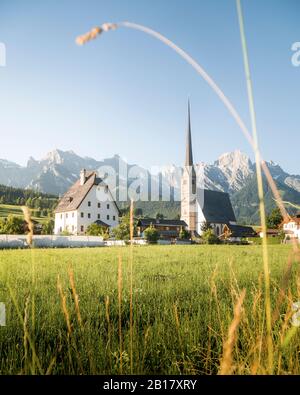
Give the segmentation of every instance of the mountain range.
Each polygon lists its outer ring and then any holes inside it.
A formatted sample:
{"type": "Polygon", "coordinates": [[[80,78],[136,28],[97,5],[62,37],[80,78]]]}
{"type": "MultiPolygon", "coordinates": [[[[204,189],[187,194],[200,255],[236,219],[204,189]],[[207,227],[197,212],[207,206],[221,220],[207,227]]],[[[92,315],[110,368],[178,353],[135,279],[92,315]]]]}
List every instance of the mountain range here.
{"type": "MultiPolygon", "coordinates": [[[[64,151],[57,149],[50,152],[43,158],[39,160],[30,157],[25,167],[13,162],[0,158],[0,184],[17,187],[35,189],[45,193],[61,195],[77,180],[81,169],[94,170],[108,166],[116,171],[120,180],[123,176],[119,172],[120,166],[130,174],[128,183],[140,176],[142,186],[150,187],[149,171],[139,166],[127,163],[117,155],[102,160],[98,160],[88,157],[81,157],[72,151],[64,151]]],[[[239,151],[234,151],[220,156],[213,164],[199,163],[195,164],[198,185],[205,188],[229,193],[231,198],[236,215],[240,223],[257,223],[259,219],[255,166],[247,155],[239,151]]],[[[151,179],[152,187],[159,188],[160,195],[171,187],[172,199],[167,202],[137,202],[135,206],[142,209],[144,215],[155,215],[154,211],[170,216],[179,215],[180,177],[182,169],[174,165],[164,167],[155,175],[151,179]]],[[[283,199],[296,204],[300,205],[300,176],[288,174],[277,164],[273,162],[266,163],[275,181],[283,199]]],[[[268,211],[275,205],[273,197],[266,180],[264,180],[265,198],[268,211]]]]}

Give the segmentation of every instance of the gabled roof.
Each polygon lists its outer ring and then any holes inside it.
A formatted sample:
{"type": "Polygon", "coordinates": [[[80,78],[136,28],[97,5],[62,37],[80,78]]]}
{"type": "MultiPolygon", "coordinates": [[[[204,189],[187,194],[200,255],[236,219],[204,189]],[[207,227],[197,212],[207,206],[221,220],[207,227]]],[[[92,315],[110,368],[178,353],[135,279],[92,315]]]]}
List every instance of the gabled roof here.
{"type": "MultiPolygon", "coordinates": [[[[85,183],[82,186],[80,183],[80,179],[75,182],[70,188],[63,196],[60,200],[55,210],[55,213],[77,210],[86,196],[94,185],[100,185],[107,186],[107,184],[103,182],[101,178],[97,177],[97,173],[94,171],[86,171],[85,175],[86,179],[85,183]]],[[[118,210],[119,211],[118,205],[114,202],[118,210]]]]}
{"type": "Polygon", "coordinates": [[[287,222],[295,222],[296,224],[300,224],[300,214],[296,214],[294,217],[290,218],[291,219],[287,222]]]}
{"type": "Polygon", "coordinates": [[[139,219],[137,225],[140,226],[145,226],[147,227],[151,225],[151,223],[154,227],[156,225],[167,226],[177,226],[187,227],[187,226],[186,222],[182,220],[162,219],[149,218],[145,218],[143,219],[139,219]]]}
{"type": "Polygon", "coordinates": [[[290,216],[282,221],[281,226],[285,224],[287,224],[293,222],[297,222],[295,223],[300,224],[300,213],[298,213],[292,217],[290,216]]]}
{"type": "Polygon", "coordinates": [[[236,225],[228,224],[227,226],[229,229],[231,233],[230,237],[246,237],[244,238],[251,237],[255,237],[257,236],[257,232],[251,227],[250,226],[236,225]]]}
{"type": "Polygon", "coordinates": [[[219,223],[228,224],[231,222],[236,222],[236,218],[233,210],[229,195],[230,194],[222,192],[203,189],[197,189],[197,199],[203,212],[206,222],[211,223],[219,223]]]}
{"type": "Polygon", "coordinates": [[[107,227],[108,229],[109,225],[108,224],[101,220],[96,220],[94,223],[98,225],[103,227],[107,227]]]}

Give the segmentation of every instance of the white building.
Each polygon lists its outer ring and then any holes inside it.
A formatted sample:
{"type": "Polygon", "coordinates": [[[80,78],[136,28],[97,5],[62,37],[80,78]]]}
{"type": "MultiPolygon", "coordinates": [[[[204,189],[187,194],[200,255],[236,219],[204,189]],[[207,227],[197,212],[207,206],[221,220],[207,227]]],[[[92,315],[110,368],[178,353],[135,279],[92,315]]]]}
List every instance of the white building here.
{"type": "Polygon", "coordinates": [[[217,191],[198,188],[195,169],[194,170],[192,147],[190,112],[190,107],[188,103],[188,122],[186,142],[186,155],[181,184],[181,220],[185,221],[188,227],[188,230],[195,234],[201,235],[203,232],[203,227],[208,224],[215,234],[215,235],[221,238],[225,236],[234,241],[243,238],[252,237],[256,236],[256,232],[250,227],[237,225],[236,219],[228,193],[217,191]]]}
{"type": "Polygon", "coordinates": [[[60,200],[55,211],[55,225],[54,234],[60,234],[65,231],[75,235],[83,235],[90,224],[95,223],[107,228],[115,228],[119,223],[119,210],[109,188],[97,174],[95,171],[86,171],[85,169],[80,172],[80,178],[64,195],[60,200]]]}
{"type": "Polygon", "coordinates": [[[294,217],[290,218],[290,220],[284,223],[283,226],[283,230],[286,236],[286,239],[290,238],[290,239],[294,238],[299,240],[300,243],[300,213],[294,217]]]}

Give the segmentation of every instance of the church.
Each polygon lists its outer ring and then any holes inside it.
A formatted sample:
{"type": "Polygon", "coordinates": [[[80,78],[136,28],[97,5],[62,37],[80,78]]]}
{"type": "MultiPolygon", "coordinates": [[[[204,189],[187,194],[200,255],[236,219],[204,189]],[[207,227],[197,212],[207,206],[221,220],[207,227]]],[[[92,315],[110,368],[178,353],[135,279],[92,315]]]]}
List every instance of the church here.
{"type": "Polygon", "coordinates": [[[228,193],[200,188],[197,185],[197,178],[194,166],[193,159],[190,114],[190,105],[188,102],[188,121],[186,137],[186,144],[185,163],[181,180],[181,220],[187,224],[187,228],[192,234],[201,236],[204,230],[209,225],[217,237],[222,238],[226,238],[232,241],[239,241],[241,238],[254,237],[257,233],[250,227],[238,225],[236,219],[228,193]]]}

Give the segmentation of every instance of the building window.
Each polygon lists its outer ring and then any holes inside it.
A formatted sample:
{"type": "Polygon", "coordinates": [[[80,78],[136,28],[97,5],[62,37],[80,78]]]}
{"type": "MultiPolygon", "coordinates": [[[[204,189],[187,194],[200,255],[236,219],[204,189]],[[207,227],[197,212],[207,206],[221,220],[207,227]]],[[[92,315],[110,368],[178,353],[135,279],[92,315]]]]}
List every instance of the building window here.
{"type": "Polygon", "coordinates": [[[81,232],[84,232],[84,227],[85,226],[81,225],[81,232]]]}
{"type": "Polygon", "coordinates": [[[105,186],[105,190],[104,188],[105,193],[108,193],[108,186],[105,186]]]}
{"type": "Polygon", "coordinates": [[[72,231],[74,231],[74,225],[72,225],[72,231]]]}
{"type": "Polygon", "coordinates": [[[59,231],[62,232],[62,227],[61,228],[60,226],[59,231]]]}
{"type": "Polygon", "coordinates": [[[99,215],[98,213],[97,218],[100,219],[100,214],[99,215]]]}
{"type": "Polygon", "coordinates": [[[89,212],[88,214],[88,218],[91,218],[91,214],[89,212]]]}
{"type": "Polygon", "coordinates": [[[91,206],[91,202],[89,200],[88,202],[88,206],[90,207],[91,206]]]}
{"type": "Polygon", "coordinates": [[[113,218],[114,222],[116,218],[114,214],[113,218]]]}
{"type": "Polygon", "coordinates": [[[66,218],[68,218],[68,213],[66,213],[66,218]]]}
{"type": "Polygon", "coordinates": [[[62,220],[63,215],[61,213],[60,217],[62,220]]]}
{"type": "Polygon", "coordinates": [[[108,205],[107,203],[107,209],[111,208],[110,207],[109,203],[108,205]]]}
{"type": "Polygon", "coordinates": [[[85,217],[84,216],[84,214],[85,213],[81,212],[81,218],[85,217]]]}
{"type": "Polygon", "coordinates": [[[102,207],[101,206],[101,203],[98,203],[98,208],[102,207]]]}
{"type": "Polygon", "coordinates": [[[111,219],[110,218],[109,214],[108,216],[107,214],[107,220],[111,219]]]}
{"type": "Polygon", "coordinates": [[[73,211],[72,216],[74,219],[74,213],[73,211]]]}

